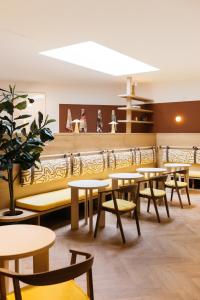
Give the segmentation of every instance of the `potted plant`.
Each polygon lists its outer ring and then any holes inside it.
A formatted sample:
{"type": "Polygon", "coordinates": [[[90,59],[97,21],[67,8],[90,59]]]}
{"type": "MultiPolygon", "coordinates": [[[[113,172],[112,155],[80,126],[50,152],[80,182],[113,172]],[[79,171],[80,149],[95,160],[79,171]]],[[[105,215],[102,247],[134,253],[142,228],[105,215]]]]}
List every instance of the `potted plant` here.
{"type": "Polygon", "coordinates": [[[42,113],[38,111],[38,118],[33,120],[31,123],[27,120],[32,116],[22,112],[26,109],[28,103],[34,103],[33,99],[28,98],[28,95],[20,95],[15,92],[15,87],[9,86],[9,90],[0,89],[0,178],[4,180],[8,183],[10,200],[9,210],[4,214],[12,216],[22,213],[21,211],[17,211],[15,207],[14,186],[14,182],[18,175],[18,173],[14,178],[14,165],[17,164],[24,170],[31,168],[33,166],[37,167],[37,162],[40,162],[40,155],[43,150],[46,141],[50,141],[54,139],[52,132],[47,126],[50,123],[56,121],[48,118],[48,114],[46,118],[44,118],[42,113]],[[20,112],[20,115],[16,116],[16,112],[20,112]],[[29,124],[30,128],[26,129],[29,124]]]}

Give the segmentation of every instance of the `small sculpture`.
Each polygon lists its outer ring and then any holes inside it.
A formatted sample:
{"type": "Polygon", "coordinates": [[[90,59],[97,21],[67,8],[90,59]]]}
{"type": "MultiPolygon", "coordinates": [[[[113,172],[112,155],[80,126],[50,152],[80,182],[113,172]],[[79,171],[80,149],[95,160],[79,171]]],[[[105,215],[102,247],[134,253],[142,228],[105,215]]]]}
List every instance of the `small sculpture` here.
{"type": "Polygon", "coordinates": [[[98,110],[97,119],[97,131],[98,133],[102,133],[103,131],[103,122],[102,113],[100,109],[98,110]]]}
{"type": "Polygon", "coordinates": [[[78,119],[76,119],[71,122],[75,124],[74,129],[74,133],[79,133],[79,128],[80,120],[78,119]]]}
{"type": "Polygon", "coordinates": [[[66,129],[67,129],[72,132],[73,131],[72,120],[71,109],[68,109],[67,112],[67,116],[66,129]]]}
{"type": "Polygon", "coordinates": [[[86,118],[85,109],[81,109],[80,125],[79,127],[81,133],[82,132],[87,132],[87,122],[86,118]]]}
{"type": "Polygon", "coordinates": [[[111,133],[116,133],[116,126],[118,123],[114,121],[113,121],[109,123],[111,126],[111,133]]]}
{"type": "Polygon", "coordinates": [[[112,110],[111,117],[111,122],[115,122],[116,124],[113,124],[115,129],[115,133],[117,129],[117,121],[117,120],[115,112],[115,110],[112,110]]]}

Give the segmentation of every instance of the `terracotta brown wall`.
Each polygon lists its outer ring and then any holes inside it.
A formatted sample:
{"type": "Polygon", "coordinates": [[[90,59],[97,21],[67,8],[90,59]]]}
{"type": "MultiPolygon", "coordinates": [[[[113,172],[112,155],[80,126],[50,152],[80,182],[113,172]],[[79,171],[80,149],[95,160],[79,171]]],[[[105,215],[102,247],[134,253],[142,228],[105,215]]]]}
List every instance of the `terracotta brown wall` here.
{"type": "Polygon", "coordinates": [[[158,133],[200,133],[200,101],[188,101],[186,102],[161,103],[158,103],[151,106],[154,111],[154,121],[153,132],[158,133]],[[179,114],[182,118],[182,122],[178,123],[175,121],[175,117],[179,114]]]}
{"type": "MultiPolygon", "coordinates": [[[[103,118],[103,132],[110,132],[111,128],[112,127],[108,124],[111,120],[111,113],[113,109],[115,110],[116,114],[118,120],[122,120],[126,119],[126,113],[125,111],[121,111],[117,109],[120,106],[116,105],[94,105],[64,104],[60,104],[59,107],[59,132],[62,133],[67,132],[66,126],[67,116],[67,109],[70,108],[71,110],[72,115],[72,119],[80,119],[80,113],[82,108],[85,108],[87,121],[88,131],[89,132],[96,132],[97,113],[98,109],[101,109],[103,118]]],[[[141,133],[145,133],[152,132],[152,126],[147,125],[143,124],[133,124],[132,127],[132,132],[141,133]]],[[[126,131],[125,130],[125,124],[119,123],[117,126],[117,132],[121,133],[126,131]]],[[[133,112],[132,118],[134,119],[136,115],[133,112]]],[[[140,114],[137,114],[138,117],[140,117],[140,114]]]]}

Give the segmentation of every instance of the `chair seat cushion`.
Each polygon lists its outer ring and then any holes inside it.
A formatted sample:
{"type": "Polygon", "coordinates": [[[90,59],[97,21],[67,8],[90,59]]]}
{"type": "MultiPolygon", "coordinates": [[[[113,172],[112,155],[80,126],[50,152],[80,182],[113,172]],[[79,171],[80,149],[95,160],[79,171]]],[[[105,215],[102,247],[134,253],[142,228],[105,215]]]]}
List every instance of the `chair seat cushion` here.
{"type": "MultiPolygon", "coordinates": [[[[120,211],[129,211],[135,208],[136,206],[137,205],[132,202],[126,200],[120,199],[116,199],[119,212],[120,211]]],[[[108,200],[110,201],[103,202],[102,205],[105,208],[112,209],[110,210],[115,210],[114,205],[114,204],[113,200],[108,200]]]]}
{"type": "MultiPolygon", "coordinates": [[[[162,197],[166,195],[166,192],[163,190],[157,189],[153,189],[154,196],[157,197],[162,197]]],[[[143,196],[151,197],[151,192],[150,188],[147,188],[145,189],[141,191],[140,190],[140,195],[143,196]]]]}
{"type": "MultiPolygon", "coordinates": [[[[16,200],[16,206],[22,208],[35,211],[43,211],[66,205],[70,205],[71,201],[71,193],[70,188],[65,188],[67,189],[63,189],[46,193],[39,194],[23,198],[16,200]]],[[[85,197],[85,191],[83,190],[79,190],[79,201],[84,199],[85,197]]]]}
{"type": "MultiPolygon", "coordinates": [[[[166,182],[165,181],[165,186],[168,187],[175,187],[175,181],[174,180],[170,180],[166,182]]],[[[188,183],[187,185],[187,182],[177,181],[177,186],[181,188],[187,187],[188,183]]]]}
{"type": "MultiPolygon", "coordinates": [[[[54,285],[44,286],[28,286],[21,289],[22,299],[25,300],[67,300],[89,300],[89,298],[84,292],[76,283],[74,280],[54,285]]],[[[14,293],[11,293],[7,295],[7,300],[15,300],[14,293]]]]}
{"type": "Polygon", "coordinates": [[[200,178],[200,171],[194,171],[190,170],[189,173],[189,178],[200,178]]]}

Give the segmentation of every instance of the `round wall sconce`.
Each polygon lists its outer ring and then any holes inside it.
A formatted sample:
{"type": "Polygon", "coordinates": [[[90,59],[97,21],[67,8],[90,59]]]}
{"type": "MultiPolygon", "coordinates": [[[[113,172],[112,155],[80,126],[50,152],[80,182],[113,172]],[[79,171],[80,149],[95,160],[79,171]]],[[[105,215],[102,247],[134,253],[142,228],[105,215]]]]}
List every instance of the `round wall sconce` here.
{"type": "Polygon", "coordinates": [[[182,121],[182,117],[179,115],[178,114],[175,118],[175,120],[178,124],[179,123],[182,121]]]}

